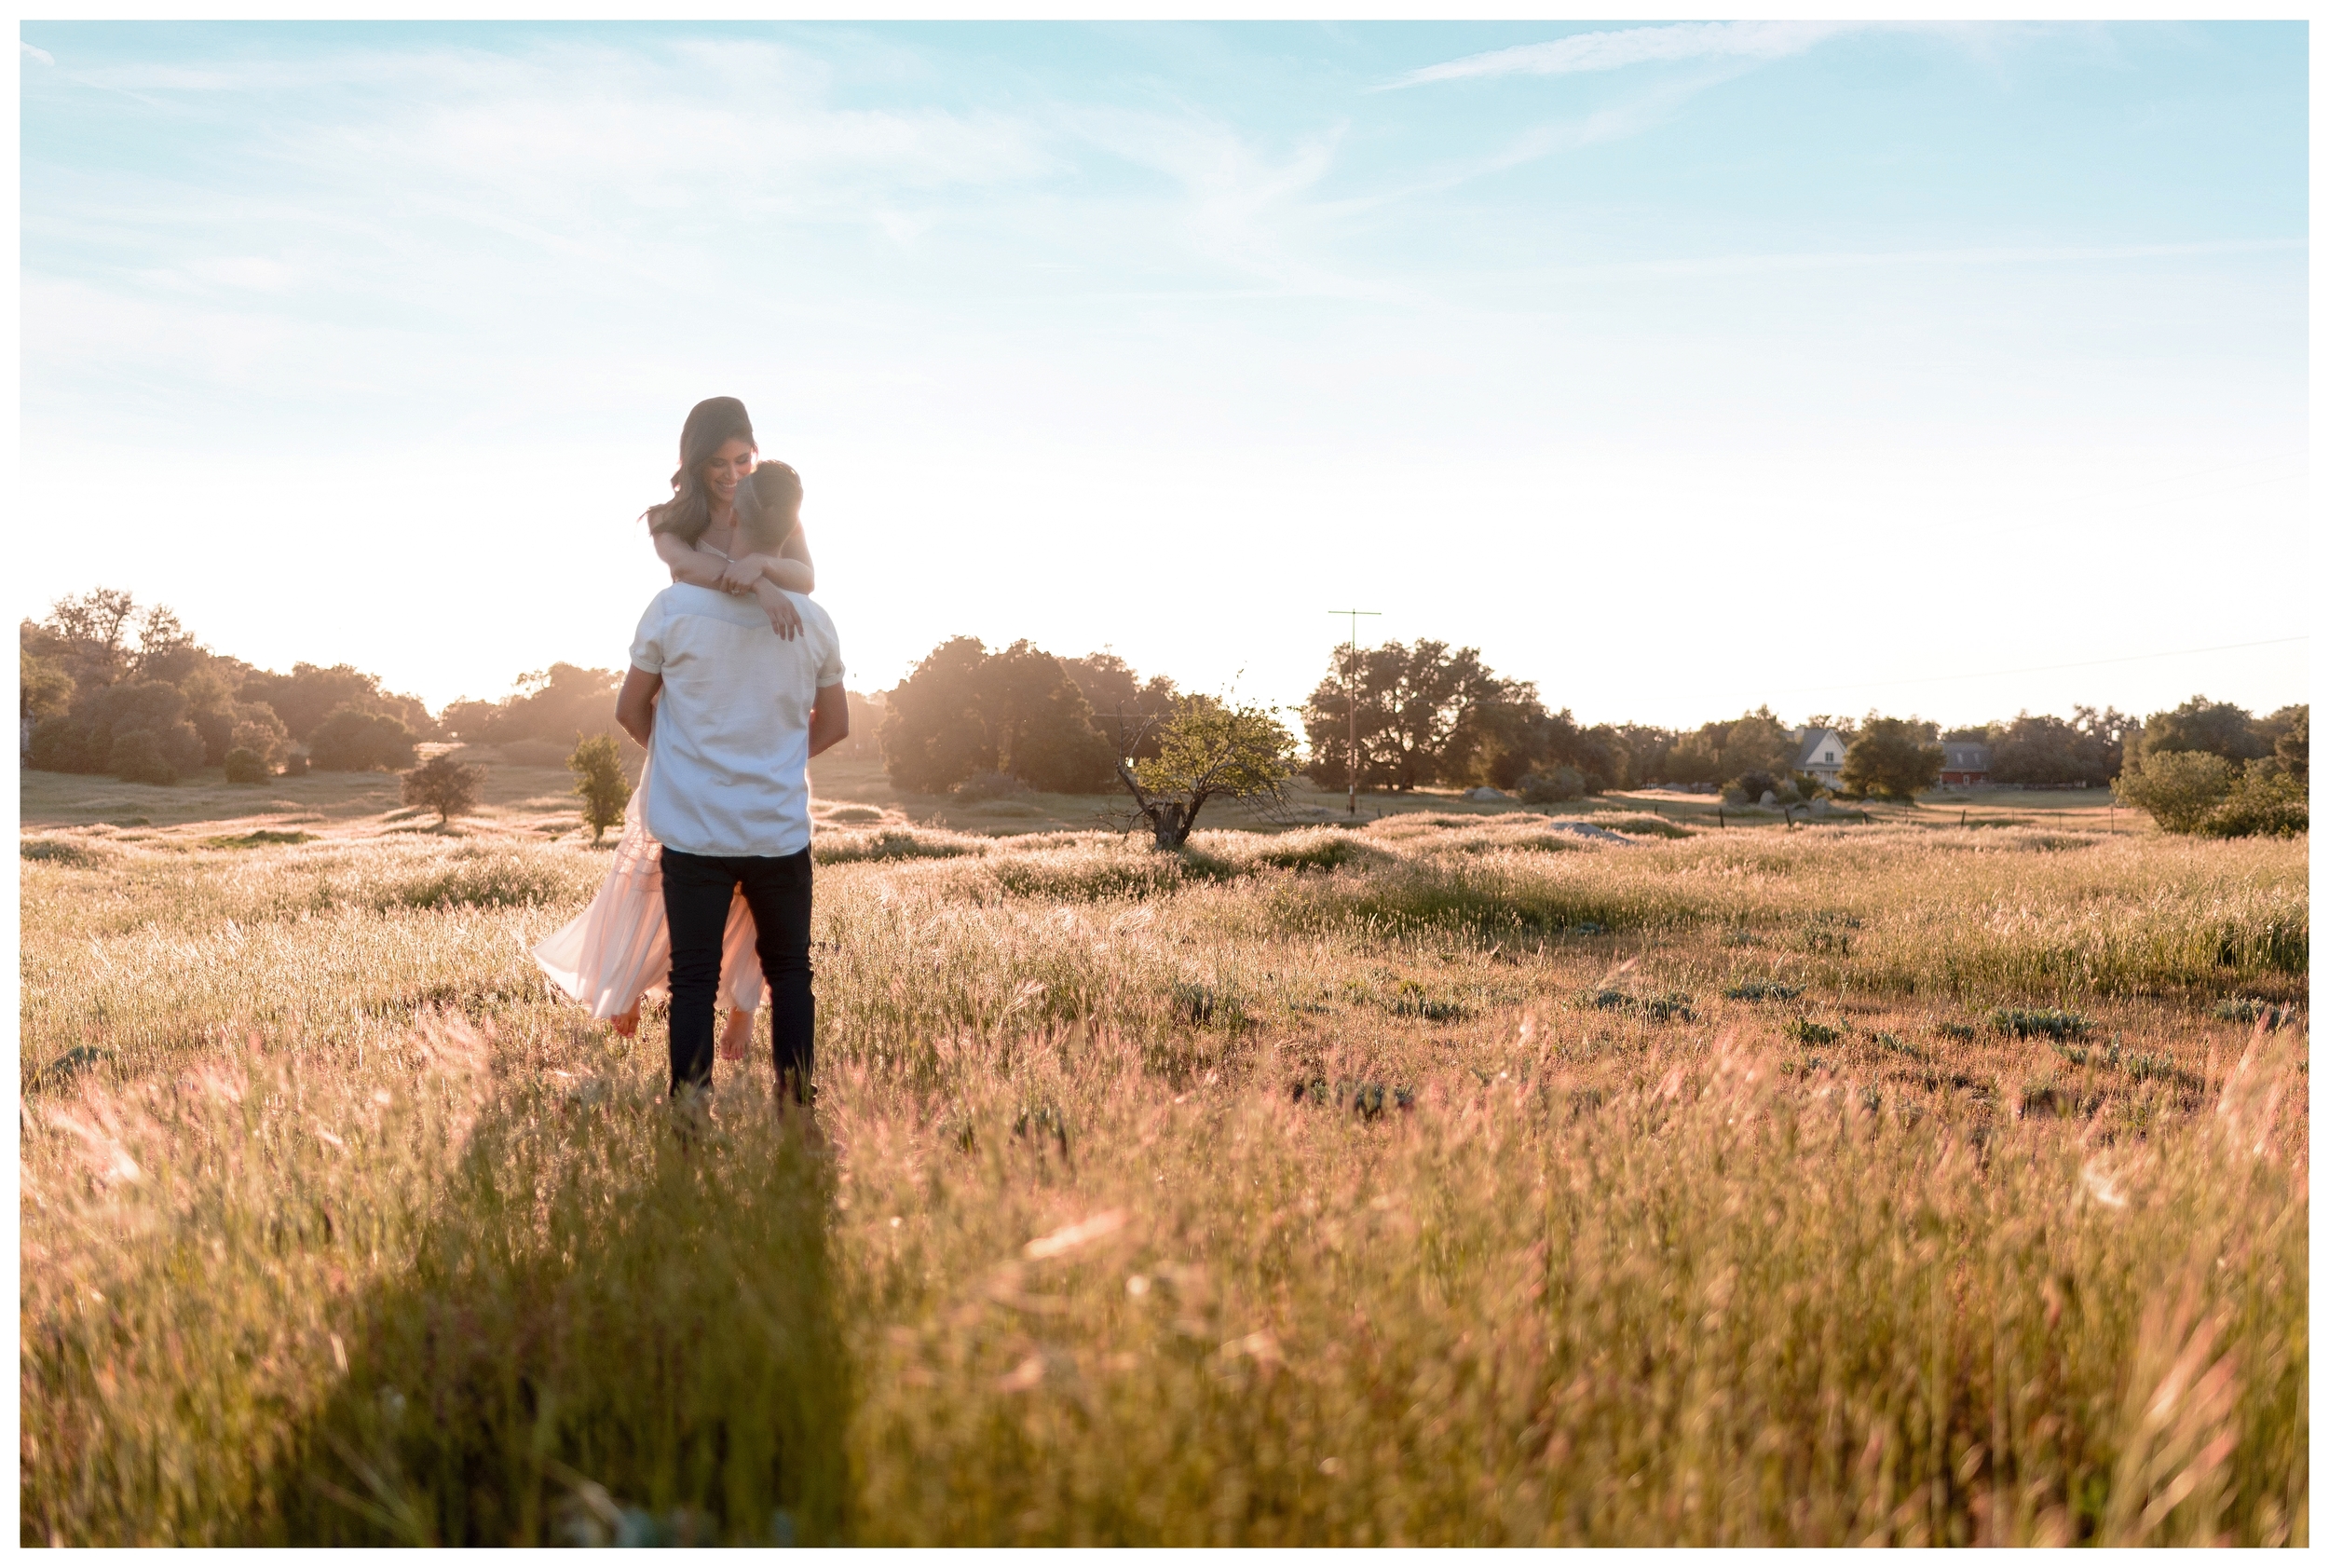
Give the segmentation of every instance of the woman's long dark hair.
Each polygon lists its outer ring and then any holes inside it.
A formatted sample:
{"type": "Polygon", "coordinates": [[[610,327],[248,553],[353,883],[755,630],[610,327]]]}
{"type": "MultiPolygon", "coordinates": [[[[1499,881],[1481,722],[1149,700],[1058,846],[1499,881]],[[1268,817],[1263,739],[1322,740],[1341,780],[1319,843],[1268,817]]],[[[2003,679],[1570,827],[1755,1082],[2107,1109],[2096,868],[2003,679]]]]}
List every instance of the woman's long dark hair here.
{"type": "Polygon", "coordinates": [[[672,534],[693,547],[710,525],[710,505],[700,470],[731,439],[741,439],[756,451],[756,443],[748,415],[740,399],[715,396],[699,402],[688,413],[680,440],[680,467],[672,477],[673,498],[649,508],[643,515],[653,532],[672,534]]]}

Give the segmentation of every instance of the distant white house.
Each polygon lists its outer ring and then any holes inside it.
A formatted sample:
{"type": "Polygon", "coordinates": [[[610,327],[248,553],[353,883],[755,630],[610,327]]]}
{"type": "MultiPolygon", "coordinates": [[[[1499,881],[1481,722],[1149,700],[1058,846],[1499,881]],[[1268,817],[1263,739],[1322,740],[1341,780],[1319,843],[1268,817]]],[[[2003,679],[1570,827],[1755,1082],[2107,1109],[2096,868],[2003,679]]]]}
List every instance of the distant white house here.
{"type": "Polygon", "coordinates": [[[1840,733],[1831,729],[1799,728],[1788,732],[1799,747],[1792,770],[1813,775],[1832,789],[1840,784],[1841,769],[1846,750],[1846,743],[1840,733]]]}

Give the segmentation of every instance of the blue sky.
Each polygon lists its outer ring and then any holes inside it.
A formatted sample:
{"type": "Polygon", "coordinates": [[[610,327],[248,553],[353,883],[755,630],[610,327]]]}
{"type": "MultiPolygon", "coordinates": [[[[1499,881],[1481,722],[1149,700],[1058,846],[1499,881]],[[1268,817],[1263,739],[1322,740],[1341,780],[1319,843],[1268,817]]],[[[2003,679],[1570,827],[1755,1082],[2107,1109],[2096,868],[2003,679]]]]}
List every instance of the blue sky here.
{"type": "Polygon", "coordinates": [[[1116,652],[1192,686],[1294,702],[1328,670],[1340,605],[1379,608],[1369,635],[1465,642],[1586,718],[1693,723],[1767,700],[1786,716],[1880,707],[1962,722],[2084,701],[2150,709],[2201,689],[2265,707],[2305,699],[2305,645],[2092,663],[2299,634],[2306,552],[2307,37],[2303,25],[1607,24],[1335,25],[22,25],[23,446],[19,609],[101,580],[171,603],[219,648],[267,664],[349,660],[433,701],[492,693],[552,659],[615,666],[660,576],[634,519],[664,488],[685,409],[715,391],[746,399],[768,453],[803,470],[810,533],[857,686],[888,685],[947,634],[1116,652]]]}

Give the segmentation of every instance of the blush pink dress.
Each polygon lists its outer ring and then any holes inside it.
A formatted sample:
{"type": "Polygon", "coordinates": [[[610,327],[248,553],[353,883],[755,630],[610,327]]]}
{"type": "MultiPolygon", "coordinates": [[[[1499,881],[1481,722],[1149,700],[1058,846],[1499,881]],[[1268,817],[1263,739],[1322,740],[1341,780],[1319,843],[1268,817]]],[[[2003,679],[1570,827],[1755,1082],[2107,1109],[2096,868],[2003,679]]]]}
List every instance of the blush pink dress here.
{"type": "MultiPolygon", "coordinates": [[[[551,980],[599,1019],[615,1019],[636,1009],[642,998],[667,996],[670,948],[661,885],[661,845],[647,830],[643,818],[648,774],[646,768],[625,810],[623,829],[602,888],[579,916],[532,948],[532,956],[551,980]]],[[[723,938],[720,995],[734,1007],[756,1010],[765,996],[765,982],[756,954],[756,927],[740,891],[732,901],[723,938]]]]}

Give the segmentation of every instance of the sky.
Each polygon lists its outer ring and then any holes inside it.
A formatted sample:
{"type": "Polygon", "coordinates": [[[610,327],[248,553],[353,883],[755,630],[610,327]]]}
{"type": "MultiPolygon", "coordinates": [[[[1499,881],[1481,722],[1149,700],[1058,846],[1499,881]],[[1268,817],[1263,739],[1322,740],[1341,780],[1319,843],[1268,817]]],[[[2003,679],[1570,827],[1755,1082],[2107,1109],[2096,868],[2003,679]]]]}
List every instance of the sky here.
{"type": "Polygon", "coordinates": [[[1117,655],[1192,689],[1297,704],[1328,672],[1355,607],[1362,638],[1464,645],[1585,720],[1694,725],[1766,702],[1786,719],[1882,709],[1959,724],[2091,703],[2146,713],[2201,691],[2262,710],[2307,699],[2307,36],[2304,25],[1619,23],[1459,24],[21,24],[21,437],[18,612],[101,583],[170,605],[213,648],[266,666],[350,661],[431,702],[497,695],[553,660],[615,669],[662,576],[638,515],[666,495],[687,408],[715,393],[745,400],[763,451],[802,470],[806,525],[856,689],[886,688],[950,634],[1117,655]]]}

